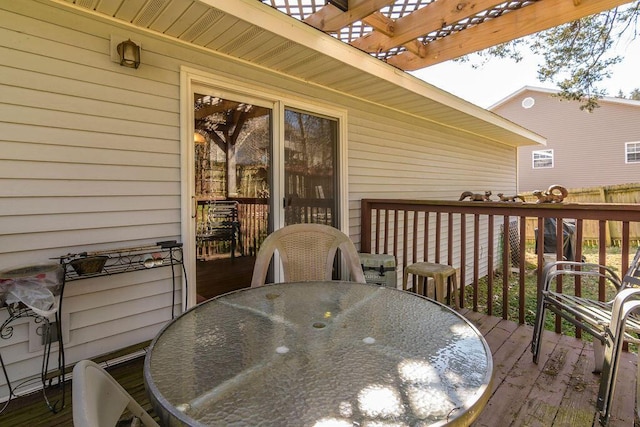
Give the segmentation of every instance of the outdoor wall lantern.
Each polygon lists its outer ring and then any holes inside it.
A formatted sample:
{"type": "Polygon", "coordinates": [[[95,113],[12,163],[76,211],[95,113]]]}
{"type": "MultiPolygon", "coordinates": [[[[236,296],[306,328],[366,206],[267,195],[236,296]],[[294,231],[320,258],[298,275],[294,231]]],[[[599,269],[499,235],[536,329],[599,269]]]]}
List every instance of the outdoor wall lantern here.
{"type": "Polygon", "coordinates": [[[120,61],[120,65],[132,68],[138,68],[140,64],[140,46],[139,46],[129,39],[122,42],[117,45],[117,50],[119,57],[120,61]]]}

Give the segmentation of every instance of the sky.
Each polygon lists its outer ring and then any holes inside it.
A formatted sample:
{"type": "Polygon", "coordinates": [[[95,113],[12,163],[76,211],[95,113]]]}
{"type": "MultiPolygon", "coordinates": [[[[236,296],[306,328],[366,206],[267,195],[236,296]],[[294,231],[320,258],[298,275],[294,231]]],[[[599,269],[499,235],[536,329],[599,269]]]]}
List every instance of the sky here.
{"type": "MultiPolygon", "coordinates": [[[[441,89],[484,108],[489,107],[525,86],[530,86],[553,89],[558,88],[549,82],[542,83],[537,78],[538,64],[542,61],[530,54],[517,64],[513,60],[493,58],[479,69],[473,69],[470,62],[464,63],[449,61],[431,66],[424,69],[410,72],[415,76],[441,89]]],[[[612,77],[600,83],[600,87],[607,90],[609,96],[616,96],[621,89],[626,96],[635,88],[640,88],[640,39],[632,42],[618,42],[617,47],[618,53],[624,56],[624,60],[612,68],[612,77]]]]}

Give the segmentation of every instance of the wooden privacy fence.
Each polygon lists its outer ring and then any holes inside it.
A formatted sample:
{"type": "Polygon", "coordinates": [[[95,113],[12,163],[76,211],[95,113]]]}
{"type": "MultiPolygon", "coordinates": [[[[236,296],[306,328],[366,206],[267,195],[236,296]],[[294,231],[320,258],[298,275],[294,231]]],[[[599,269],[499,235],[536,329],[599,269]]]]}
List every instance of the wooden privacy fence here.
{"type": "MultiPolygon", "coordinates": [[[[502,287],[502,317],[508,319],[510,295],[518,294],[518,322],[525,323],[525,256],[527,221],[532,220],[536,225],[538,242],[544,242],[544,220],[552,217],[560,225],[568,218],[575,223],[576,246],[574,259],[582,259],[582,245],[585,221],[594,221],[598,224],[599,264],[606,264],[606,234],[607,223],[616,222],[621,231],[620,242],[620,264],[623,272],[628,269],[629,261],[631,227],[637,227],[640,222],[640,204],[613,204],[579,203],[546,204],[499,202],[475,202],[362,199],[361,204],[361,252],[385,254],[393,254],[401,268],[416,262],[425,261],[452,265],[460,271],[461,283],[468,286],[461,286],[459,294],[461,307],[465,306],[465,292],[470,292],[474,311],[478,311],[478,299],[479,281],[482,276],[487,278],[487,300],[492,302],[494,285],[502,287]],[[503,274],[499,283],[495,283],[494,273],[498,268],[505,272],[514,270],[519,274],[518,286],[511,288],[508,274],[503,274]],[[515,267],[512,247],[516,252],[515,267]]],[[[541,280],[541,270],[544,263],[544,244],[539,244],[536,251],[538,288],[541,280]]],[[[565,241],[562,227],[556,227],[555,254],[563,254],[565,241]]],[[[600,299],[605,300],[604,282],[600,290],[600,299]]],[[[487,304],[487,314],[492,315],[492,304],[487,304]]]]}
{"type": "MultiPolygon", "coordinates": [[[[597,203],[620,204],[636,204],[640,203],[640,183],[573,189],[568,189],[569,195],[564,199],[565,203],[597,203]]],[[[598,221],[590,220],[585,220],[583,224],[583,234],[582,241],[583,245],[596,246],[599,240],[600,227],[598,221]]],[[[620,222],[607,222],[605,229],[606,235],[605,241],[608,246],[621,246],[623,232],[620,222]]],[[[526,238],[529,243],[535,241],[535,230],[537,226],[537,222],[535,218],[527,218],[526,234],[526,238]]],[[[640,242],[640,224],[631,223],[629,233],[629,240],[637,246],[640,242]]],[[[531,193],[524,193],[522,194],[527,202],[534,202],[538,199],[531,193]]]]}

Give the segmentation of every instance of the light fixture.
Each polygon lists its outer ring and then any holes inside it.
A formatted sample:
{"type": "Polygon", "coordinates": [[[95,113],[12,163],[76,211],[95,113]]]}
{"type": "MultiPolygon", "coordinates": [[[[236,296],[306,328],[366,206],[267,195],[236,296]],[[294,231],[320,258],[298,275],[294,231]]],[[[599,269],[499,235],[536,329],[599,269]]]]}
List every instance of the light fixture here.
{"type": "Polygon", "coordinates": [[[140,64],[140,47],[129,39],[122,42],[117,45],[117,50],[119,57],[120,61],[120,65],[132,68],[138,68],[140,64]]]}
{"type": "Polygon", "coordinates": [[[206,143],[206,140],[204,136],[200,133],[196,131],[195,133],[194,131],[194,143],[198,144],[202,144],[206,143]]]}
{"type": "Polygon", "coordinates": [[[342,11],[343,12],[347,12],[348,10],[348,0],[327,0],[327,3],[332,5],[336,7],[342,11]]]}

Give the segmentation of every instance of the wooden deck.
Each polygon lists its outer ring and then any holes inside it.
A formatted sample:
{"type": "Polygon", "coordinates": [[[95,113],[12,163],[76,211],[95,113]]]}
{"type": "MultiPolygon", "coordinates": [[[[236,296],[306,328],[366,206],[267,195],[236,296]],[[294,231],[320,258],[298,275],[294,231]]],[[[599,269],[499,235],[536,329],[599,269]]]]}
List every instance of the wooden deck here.
{"type": "MultiPolygon", "coordinates": [[[[463,310],[463,314],[476,325],[490,346],[494,362],[494,378],[493,393],[485,409],[473,426],[480,427],[510,426],[515,427],[525,426],[560,427],[598,426],[595,408],[595,402],[599,385],[599,376],[591,372],[594,366],[592,345],[577,339],[545,331],[543,335],[542,351],[538,365],[533,363],[530,348],[532,327],[463,310]]],[[[613,406],[609,427],[634,426],[634,417],[637,356],[631,353],[624,353],[621,361],[615,398],[617,402],[613,406]]]]}
{"type": "MultiPolygon", "coordinates": [[[[592,345],[573,338],[545,332],[540,364],[533,364],[529,347],[533,328],[497,318],[461,310],[463,314],[475,324],[485,337],[492,351],[494,362],[494,378],[493,393],[487,406],[473,426],[478,427],[534,426],[547,427],[568,427],[597,426],[595,402],[600,377],[592,374],[593,362],[592,345]]],[[[68,404],[64,410],[57,414],[48,412],[39,393],[13,400],[6,412],[0,416],[0,425],[5,427],[18,426],[72,426],[71,395],[67,395],[68,404]]],[[[620,369],[616,393],[616,402],[612,411],[611,427],[634,426],[636,359],[634,354],[624,353],[620,369]]],[[[145,393],[142,377],[143,358],[107,369],[147,410],[152,411],[145,393]]]]}

